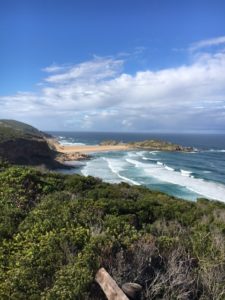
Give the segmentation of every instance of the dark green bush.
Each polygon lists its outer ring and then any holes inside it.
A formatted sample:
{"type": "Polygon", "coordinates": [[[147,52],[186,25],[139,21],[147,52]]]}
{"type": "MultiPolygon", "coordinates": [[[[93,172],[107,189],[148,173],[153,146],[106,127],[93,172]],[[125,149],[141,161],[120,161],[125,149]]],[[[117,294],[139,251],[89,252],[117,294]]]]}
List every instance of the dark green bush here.
{"type": "Polygon", "coordinates": [[[55,173],[43,172],[31,168],[13,167],[1,163],[0,173],[0,299],[104,299],[98,286],[93,283],[96,270],[102,266],[110,272],[119,284],[129,281],[136,281],[143,285],[143,299],[225,299],[224,279],[225,281],[225,204],[200,198],[197,202],[184,201],[159,192],[151,191],[143,187],[131,187],[126,183],[110,185],[92,177],[84,177],[77,175],[60,175],[55,173]]]}

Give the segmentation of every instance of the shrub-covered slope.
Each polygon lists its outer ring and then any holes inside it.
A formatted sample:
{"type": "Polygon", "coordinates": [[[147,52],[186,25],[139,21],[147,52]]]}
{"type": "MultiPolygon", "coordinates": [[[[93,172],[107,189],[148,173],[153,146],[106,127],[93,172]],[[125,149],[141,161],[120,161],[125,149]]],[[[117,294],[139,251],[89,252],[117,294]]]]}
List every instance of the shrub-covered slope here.
{"type": "Polygon", "coordinates": [[[174,144],[170,142],[158,140],[148,140],[125,143],[114,140],[107,140],[100,143],[100,145],[106,146],[111,145],[115,146],[116,145],[124,145],[130,148],[131,149],[144,149],[149,150],[168,151],[174,152],[177,151],[188,152],[193,151],[193,148],[191,147],[187,147],[176,144],[174,144]]]}
{"type": "Polygon", "coordinates": [[[60,164],[55,161],[55,152],[49,148],[49,146],[45,138],[45,134],[41,132],[35,128],[27,124],[20,122],[12,120],[0,120],[0,160],[6,160],[12,164],[29,165],[44,165],[50,168],[55,168],[60,167],[60,164]]]}
{"type": "Polygon", "coordinates": [[[197,203],[180,200],[162,193],[151,191],[142,187],[131,187],[127,184],[111,185],[91,177],[82,177],[78,175],[61,175],[54,173],[42,173],[34,169],[1,165],[0,182],[0,299],[105,299],[103,293],[94,281],[94,276],[97,269],[102,266],[112,275],[119,285],[128,281],[139,282],[143,287],[142,299],[225,299],[225,204],[201,199],[197,203]]]}
{"type": "Polygon", "coordinates": [[[2,142],[11,139],[9,140],[20,138],[42,138],[44,134],[35,128],[29,125],[18,121],[12,120],[6,120],[2,119],[1,121],[0,119],[0,142],[2,142]]]}

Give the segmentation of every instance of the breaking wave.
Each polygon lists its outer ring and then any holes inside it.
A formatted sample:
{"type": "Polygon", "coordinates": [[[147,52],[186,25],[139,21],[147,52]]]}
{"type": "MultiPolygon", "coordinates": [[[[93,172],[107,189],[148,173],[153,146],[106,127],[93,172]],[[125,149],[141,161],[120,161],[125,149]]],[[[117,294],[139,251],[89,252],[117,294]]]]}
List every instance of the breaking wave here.
{"type": "Polygon", "coordinates": [[[216,199],[225,202],[225,186],[221,184],[213,182],[198,178],[194,178],[193,176],[190,176],[190,172],[183,170],[182,169],[183,173],[176,171],[171,172],[171,170],[166,169],[163,164],[148,164],[144,163],[128,158],[125,160],[137,168],[141,169],[146,175],[154,177],[161,181],[162,181],[182,186],[198,194],[211,199],[216,199]]]}
{"type": "Polygon", "coordinates": [[[140,185],[140,183],[136,181],[124,176],[119,173],[125,169],[122,167],[121,166],[121,162],[122,164],[121,160],[113,159],[108,159],[104,158],[104,159],[107,163],[111,171],[124,181],[131,184],[136,185],[140,185]]]}
{"type": "Polygon", "coordinates": [[[67,146],[83,146],[87,144],[84,143],[79,143],[73,142],[69,142],[65,140],[61,140],[58,142],[62,145],[67,146]]]}
{"type": "Polygon", "coordinates": [[[203,151],[205,152],[212,152],[225,153],[225,149],[210,149],[208,150],[203,151]]]}
{"type": "Polygon", "coordinates": [[[180,171],[182,176],[190,177],[192,173],[191,171],[183,170],[181,169],[180,171]]]}

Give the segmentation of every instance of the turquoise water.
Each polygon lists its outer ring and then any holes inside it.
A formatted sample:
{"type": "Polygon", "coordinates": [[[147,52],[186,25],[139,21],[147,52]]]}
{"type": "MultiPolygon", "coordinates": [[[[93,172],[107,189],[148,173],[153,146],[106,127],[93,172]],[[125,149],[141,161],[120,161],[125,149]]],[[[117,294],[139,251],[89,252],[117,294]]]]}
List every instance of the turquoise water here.
{"type": "Polygon", "coordinates": [[[183,145],[195,147],[197,151],[189,153],[185,153],[153,151],[125,151],[97,153],[92,154],[93,158],[89,161],[79,163],[73,162],[78,167],[69,172],[79,173],[86,176],[91,175],[101,178],[105,181],[113,183],[124,181],[131,184],[143,185],[153,189],[162,191],[174,196],[190,200],[194,200],[201,197],[225,201],[225,135],[187,135],[163,134],[111,133],[53,133],[63,144],[97,144],[103,140],[110,139],[115,139],[124,142],[154,138],[169,141],[183,145]]]}

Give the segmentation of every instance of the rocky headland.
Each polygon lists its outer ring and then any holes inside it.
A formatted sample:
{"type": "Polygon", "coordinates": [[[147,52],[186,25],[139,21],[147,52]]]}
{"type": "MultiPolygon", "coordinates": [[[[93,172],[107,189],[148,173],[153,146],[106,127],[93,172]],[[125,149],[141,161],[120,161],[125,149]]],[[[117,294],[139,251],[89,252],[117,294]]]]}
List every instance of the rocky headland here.
{"type": "MultiPolygon", "coordinates": [[[[64,162],[66,161],[86,159],[89,157],[87,155],[75,152],[71,153],[64,153],[54,147],[57,141],[53,139],[50,135],[40,131],[37,129],[27,124],[20,122],[12,120],[0,120],[0,160],[8,162],[12,164],[22,165],[41,166],[45,167],[49,169],[65,168],[64,162]]],[[[66,167],[69,168],[68,164],[66,167]]]]}
{"type": "Polygon", "coordinates": [[[107,140],[109,141],[104,141],[99,145],[106,146],[119,146],[119,145],[128,147],[129,149],[140,150],[160,151],[173,151],[186,152],[190,152],[194,150],[192,147],[187,147],[176,144],[174,144],[170,142],[158,140],[150,140],[138,141],[126,143],[121,142],[113,140],[107,140]]]}

